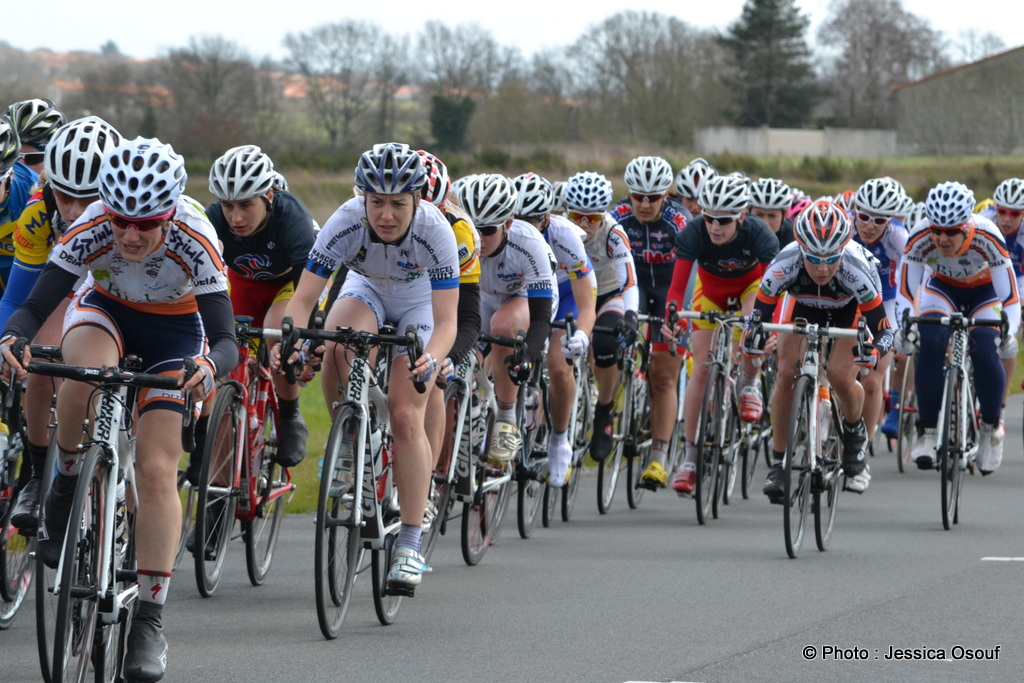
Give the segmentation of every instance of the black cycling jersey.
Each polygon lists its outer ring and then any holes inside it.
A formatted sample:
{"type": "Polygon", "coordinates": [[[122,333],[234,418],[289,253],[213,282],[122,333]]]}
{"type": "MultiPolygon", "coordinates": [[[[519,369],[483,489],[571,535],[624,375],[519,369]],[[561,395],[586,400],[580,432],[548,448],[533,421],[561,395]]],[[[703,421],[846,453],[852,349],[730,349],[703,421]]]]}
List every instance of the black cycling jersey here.
{"type": "Polygon", "coordinates": [[[671,282],[675,259],[675,237],[686,225],[685,216],[670,203],[665,202],[661,213],[656,220],[650,223],[642,223],[635,216],[628,200],[613,207],[610,212],[613,218],[619,223],[629,240],[635,263],[638,285],[644,291],[666,289],[671,282]]]}
{"type": "Polygon", "coordinates": [[[768,264],[779,251],[777,237],[763,220],[748,213],[737,228],[736,237],[728,243],[721,245],[714,244],[709,236],[703,217],[694,218],[675,238],[675,250],[677,259],[695,261],[704,270],[718,277],[730,279],[744,276],[760,263],[768,264]]]}

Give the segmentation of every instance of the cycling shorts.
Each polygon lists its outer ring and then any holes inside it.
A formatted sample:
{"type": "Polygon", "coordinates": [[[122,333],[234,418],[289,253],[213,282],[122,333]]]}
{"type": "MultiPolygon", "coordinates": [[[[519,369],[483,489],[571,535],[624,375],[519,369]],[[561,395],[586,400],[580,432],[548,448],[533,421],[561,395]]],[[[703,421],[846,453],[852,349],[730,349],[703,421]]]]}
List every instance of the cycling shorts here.
{"type": "MultiPolygon", "coordinates": [[[[397,334],[404,334],[409,324],[414,325],[425,347],[428,343],[434,327],[432,303],[432,290],[427,287],[407,288],[402,291],[400,296],[383,296],[361,274],[350,271],[347,276],[337,299],[352,298],[362,302],[370,308],[376,319],[379,328],[388,323],[394,326],[397,334]]],[[[396,347],[394,356],[406,355],[407,351],[405,347],[396,347]]]]}
{"type": "MultiPolygon", "coordinates": [[[[760,285],[760,274],[752,273],[747,276],[729,280],[717,279],[714,291],[703,286],[698,275],[693,296],[693,309],[700,312],[721,311],[738,311],[746,298],[755,296],[760,285]],[[728,282],[728,287],[722,284],[728,282]]],[[[716,326],[711,320],[695,319],[693,323],[695,328],[701,330],[711,330],[716,326]]],[[[740,328],[734,327],[734,338],[739,340],[740,328]]]]}
{"type": "Polygon", "coordinates": [[[280,301],[289,301],[294,294],[294,284],[290,281],[283,284],[279,282],[263,282],[252,280],[241,275],[228,268],[228,276],[229,292],[235,316],[251,316],[253,327],[262,327],[265,315],[271,306],[280,301]]]}

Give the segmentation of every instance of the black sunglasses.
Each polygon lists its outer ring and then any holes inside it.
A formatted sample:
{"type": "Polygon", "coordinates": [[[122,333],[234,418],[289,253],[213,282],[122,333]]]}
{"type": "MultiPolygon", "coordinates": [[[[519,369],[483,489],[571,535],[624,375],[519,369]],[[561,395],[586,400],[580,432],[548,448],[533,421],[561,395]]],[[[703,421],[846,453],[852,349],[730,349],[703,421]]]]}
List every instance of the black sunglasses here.
{"type": "Polygon", "coordinates": [[[496,225],[485,225],[481,226],[475,226],[480,235],[485,236],[493,236],[500,230],[502,226],[496,225]]]}

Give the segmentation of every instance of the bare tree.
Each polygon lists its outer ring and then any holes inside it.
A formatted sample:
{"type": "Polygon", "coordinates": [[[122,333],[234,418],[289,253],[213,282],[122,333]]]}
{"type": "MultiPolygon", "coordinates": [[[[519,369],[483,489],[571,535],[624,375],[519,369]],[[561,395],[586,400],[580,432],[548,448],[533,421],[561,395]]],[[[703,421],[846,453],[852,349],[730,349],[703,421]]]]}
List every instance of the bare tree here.
{"type": "Polygon", "coordinates": [[[34,98],[46,96],[47,75],[41,59],[29,53],[11,47],[5,42],[0,41],[0,97],[0,106],[5,110],[8,103],[34,98]]]}
{"type": "Polygon", "coordinates": [[[838,125],[865,128],[889,127],[894,124],[895,102],[892,90],[894,86],[920,77],[947,65],[944,55],[944,43],[941,34],[932,29],[927,21],[906,11],[899,0],[833,0],[830,16],[818,31],[821,48],[826,54],[825,80],[833,94],[832,115],[838,125]]]}
{"type": "Polygon", "coordinates": [[[958,38],[954,43],[953,47],[957,54],[955,58],[957,63],[970,63],[1005,50],[1006,46],[1002,38],[992,32],[983,32],[977,29],[968,29],[959,32],[958,38]]]}
{"type": "Polygon", "coordinates": [[[191,37],[188,48],[174,49],[167,54],[164,64],[164,79],[174,99],[174,109],[167,121],[177,142],[176,147],[183,153],[199,153],[214,156],[227,148],[250,141],[251,134],[248,124],[257,111],[257,76],[254,64],[247,51],[235,43],[216,36],[191,37]]]}
{"type": "Polygon", "coordinates": [[[417,51],[421,82],[430,92],[455,98],[480,95],[492,92],[508,79],[510,72],[516,73],[520,59],[517,51],[499,46],[490,32],[474,24],[467,24],[450,27],[437,21],[430,21],[424,27],[418,39],[417,51]]]}
{"type": "Polygon", "coordinates": [[[378,40],[374,74],[377,104],[375,133],[377,140],[389,140],[394,138],[396,95],[400,87],[408,82],[410,66],[406,41],[387,35],[378,40]]]}
{"type": "Polygon", "coordinates": [[[309,103],[325,131],[332,146],[353,145],[353,126],[358,118],[372,106],[372,81],[379,54],[378,44],[386,34],[380,27],[367,22],[349,20],[320,26],[307,33],[286,36],[284,43],[290,54],[290,61],[307,80],[309,103]]]}

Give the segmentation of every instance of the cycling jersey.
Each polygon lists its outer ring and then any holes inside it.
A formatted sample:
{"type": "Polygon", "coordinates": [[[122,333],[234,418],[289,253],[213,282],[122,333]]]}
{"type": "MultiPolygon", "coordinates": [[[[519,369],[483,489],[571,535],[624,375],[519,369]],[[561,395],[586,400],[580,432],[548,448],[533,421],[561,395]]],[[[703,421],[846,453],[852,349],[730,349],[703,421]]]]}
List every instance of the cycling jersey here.
{"type": "Polygon", "coordinates": [[[14,237],[17,223],[32,194],[39,175],[20,161],[16,161],[11,173],[7,180],[8,184],[7,194],[0,206],[0,287],[6,282],[15,254],[14,237]]]}
{"type": "Polygon", "coordinates": [[[67,227],[57,211],[50,212],[49,206],[53,203],[52,190],[48,187],[34,193],[17,221],[14,234],[15,256],[0,306],[0,329],[5,325],[8,318],[24,301],[39,276],[56,240],[63,234],[67,227]],[[44,191],[50,200],[44,198],[44,191]]]}
{"type": "Polygon", "coordinates": [[[456,240],[450,225],[444,215],[429,202],[419,202],[409,229],[399,243],[389,245],[380,240],[369,226],[363,196],[346,201],[326,222],[309,254],[306,269],[323,278],[329,278],[339,266],[344,265],[348,270],[362,275],[382,296],[393,297],[425,287],[432,289],[450,289],[458,287],[459,281],[456,240]]]}
{"type": "MultiPolygon", "coordinates": [[[[767,267],[763,275],[758,296],[758,304],[770,305],[772,311],[783,294],[788,294],[791,298],[812,308],[837,309],[844,307],[853,299],[863,308],[882,308],[881,285],[874,259],[862,246],[851,241],[844,247],[839,269],[826,285],[817,285],[804,268],[804,260],[798,244],[793,243],[783,249],[767,267]]],[[[771,317],[762,317],[765,321],[771,317]]]]}
{"type": "MultiPolygon", "coordinates": [[[[1019,228],[1010,235],[1001,234],[1010,257],[1013,272],[1016,278],[1019,292],[1024,284],[1024,231],[1019,228]]],[[[997,216],[996,208],[994,204],[979,212],[979,215],[995,223],[997,216]]]]}
{"type": "MultiPolygon", "coordinates": [[[[856,229],[853,230],[853,240],[859,244],[875,258],[878,263],[879,276],[882,287],[882,296],[884,301],[893,300],[896,295],[898,267],[907,243],[908,235],[907,228],[898,220],[894,219],[876,242],[869,245],[862,241],[856,229]]],[[[855,220],[854,216],[851,212],[850,217],[851,223],[855,220]]]]}
{"type": "Polygon", "coordinates": [[[675,235],[684,229],[686,222],[684,215],[670,204],[664,204],[660,216],[652,223],[641,223],[634,214],[627,197],[626,202],[616,205],[611,212],[613,218],[619,223],[629,242],[632,251],[638,278],[638,286],[646,292],[666,288],[671,282],[675,259],[675,235]]]}
{"type": "Polygon", "coordinates": [[[625,310],[638,311],[639,300],[634,263],[628,240],[618,224],[606,213],[602,218],[600,226],[594,234],[585,239],[584,246],[595,273],[598,297],[604,297],[610,294],[620,293],[623,297],[625,310]]]}
{"type": "Polygon", "coordinates": [[[244,237],[237,236],[231,229],[224,215],[220,200],[207,206],[206,213],[222,244],[225,263],[231,270],[247,279],[268,283],[297,283],[308,258],[316,237],[310,212],[293,194],[276,190],[264,226],[252,234],[244,237]]]}
{"type": "Polygon", "coordinates": [[[452,204],[446,204],[444,212],[455,236],[459,263],[459,278],[460,284],[468,284],[479,283],[481,274],[479,247],[479,237],[467,214],[459,206],[452,204]]]}
{"type": "Polygon", "coordinates": [[[551,214],[548,218],[546,227],[541,231],[555,258],[557,266],[555,272],[558,284],[584,277],[592,271],[592,266],[588,259],[586,250],[583,243],[584,231],[564,217],[551,214]]]}

